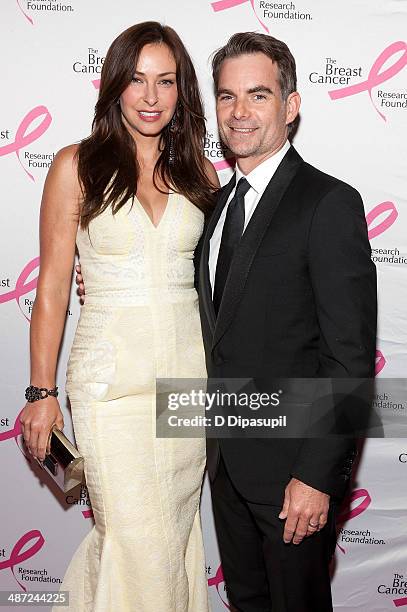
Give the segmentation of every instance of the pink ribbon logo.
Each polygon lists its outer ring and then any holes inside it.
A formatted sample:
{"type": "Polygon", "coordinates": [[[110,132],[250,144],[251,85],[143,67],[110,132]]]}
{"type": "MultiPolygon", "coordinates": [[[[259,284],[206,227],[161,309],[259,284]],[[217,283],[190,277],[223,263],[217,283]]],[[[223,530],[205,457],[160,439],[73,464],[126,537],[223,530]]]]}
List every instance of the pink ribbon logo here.
{"type": "Polygon", "coordinates": [[[41,549],[45,542],[44,538],[39,530],[30,530],[20,538],[14,546],[11,552],[9,559],[0,562],[0,570],[10,568],[14,578],[21,588],[25,591],[27,590],[25,586],[21,583],[20,583],[15,575],[14,570],[15,565],[23,562],[32,557],[41,549]],[[33,542],[30,548],[22,552],[23,548],[30,542],[33,542]]]}
{"type": "Polygon", "coordinates": [[[97,80],[92,80],[92,83],[93,85],[96,90],[99,90],[100,86],[100,79],[95,79],[97,80]]]}
{"type": "Polygon", "coordinates": [[[19,420],[22,411],[22,409],[18,415],[17,415],[13,428],[4,432],[0,433],[0,442],[10,439],[14,438],[17,443],[17,436],[18,436],[22,433],[21,428],[21,424],[19,420]]]}
{"type": "Polygon", "coordinates": [[[224,579],[222,567],[220,564],[219,566],[216,573],[214,577],[208,579],[207,584],[208,582],[208,587],[215,586],[220,599],[226,608],[229,610],[231,609],[227,601],[224,600],[221,594],[219,589],[220,585],[224,583],[224,579]]]}
{"type": "MultiPolygon", "coordinates": [[[[370,495],[366,489],[358,489],[353,491],[347,499],[346,504],[349,505],[353,502],[357,500],[361,500],[359,504],[355,506],[351,509],[348,509],[338,516],[337,520],[337,524],[342,524],[358,516],[364,512],[369,506],[371,502],[371,498],[370,495]]],[[[343,554],[347,554],[345,550],[338,542],[337,545],[340,550],[343,554]]]]}
{"type": "Polygon", "coordinates": [[[382,52],[375,61],[366,80],[356,84],[328,92],[331,99],[335,100],[343,98],[367,91],[373,106],[382,119],[386,121],[385,115],[381,113],[375,104],[372,97],[372,89],[392,78],[398,74],[407,64],[407,44],[401,40],[393,43],[382,52]],[[400,58],[395,61],[389,68],[382,70],[383,67],[388,60],[400,52],[403,52],[400,58]]]}
{"type": "Polygon", "coordinates": [[[384,356],[380,350],[376,350],[375,365],[375,374],[376,376],[382,371],[386,364],[386,360],[384,356]]]}
{"type": "Polygon", "coordinates": [[[89,518],[93,518],[93,511],[91,510],[84,510],[86,511],[82,511],[83,516],[85,519],[89,518]]]}
{"type": "Polygon", "coordinates": [[[398,607],[407,606],[407,597],[403,597],[403,598],[393,600],[395,607],[398,607]]]}
{"type": "Polygon", "coordinates": [[[211,3],[212,8],[216,12],[227,10],[248,2],[249,2],[251,6],[256,18],[264,30],[269,34],[269,29],[261,20],[258,16],[256,12],[254,4],[254,0],[217,0],[211,3]]]}
{"type": "Polygon", "coordinates": [[[4,294],[0,295],[0,304],[8,302],[15,299],[18,305],[20,310],[28,322],[31,319],[25,315],[20,303],[20,298],[35,289],[37,288],[38,276],[27,283],[27,280],[32,272],[39,267],[39,257],[36,257],[25,265],[17,280],[15,289],[4,294]]]}
{"type": "Polygon", "coordinates": [[[0,147],[0,156],[4,156],[15,152],[21,166],[31,180],[35,181],[34,177],[29,172],[23,165],[20,156],[20,150],[26,147],[41,137],[49,127],[52,121],[51,115],[45,106],[40,105],[28,112],[21,122],[17,130],[14,142],[8,144],[4,146],[0,147]],[[44,117],[43,118],[40,124],[30,132],[27,131],[34,121],[40,117],[44,117]]]}
{"type": "Polygon", "coordinates": [[[368,227],[368,235],[369,239],[373,239],[384,232],[392,226],[398,217],[398,212],[393,202],[389,201],[385,201],[374,207],[366,216],[366,220],[368,227]],[[383,220],[372,227],[373,223],[379,217],[386,213],[386,215],[383,220]]]}
{"type": "Polygon", "coordinates": [[[26,453],[23,444],[22,438],[20,438],[20,444],[18,439],[22,432],[20,418],[22,412],[24,408],[21,409],[16,418],[13,428],[4,432],[0,433],[0,442],[10,439],[14,439],[18,449],[23,455],[29,463],[31,462],[30,458],[26,453]]]}
{"type": "Polygon", "coordinates": [[[17,2],[17,4],[20,10],[24,16],[31,24],[32,25],[34,25],[34,23],[32,19],[23,9],[20,3],[20,0],[16,0],[17,2]]]}
{"type": "Polygon", "coordinates": [[[234,157],[230,157],[216,162],[213,162],[212,164],[217,172],[227,169],[233,169],[233,168],[235,164],[235,159],[234,157]]]}

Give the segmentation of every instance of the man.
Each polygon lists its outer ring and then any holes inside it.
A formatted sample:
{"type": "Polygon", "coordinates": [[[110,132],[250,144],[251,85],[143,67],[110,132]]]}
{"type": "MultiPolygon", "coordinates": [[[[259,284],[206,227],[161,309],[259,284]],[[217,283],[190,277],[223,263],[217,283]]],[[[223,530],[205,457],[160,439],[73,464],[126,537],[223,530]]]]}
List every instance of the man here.
{"type": "MultiPolygon", "coordinates": [[[[200,309],[209,378],[284,377],[374,377],[376,322],[376,273],[371,257],[361,196],[350,186],[306,164],[287,140],[300,108],[300,97],[296,90],[296,64],[286,44],[267,35],[248,32],[236,34],[214,55],[213,70],[219,131],[223,141],[236,157],[236,173],[219,194],[216,208],[211,218],[202,244],[199,278],[200,309]]],[[[230,603],[241,612],[328,612],[332,607],[328,566],[335,542],[334,509],[346,489],[356,451],[350,438],[312,439],[251,439],[225,438],[208,440],[208,469],[211,481],[213,508],[224,575],[230,603]]]]}

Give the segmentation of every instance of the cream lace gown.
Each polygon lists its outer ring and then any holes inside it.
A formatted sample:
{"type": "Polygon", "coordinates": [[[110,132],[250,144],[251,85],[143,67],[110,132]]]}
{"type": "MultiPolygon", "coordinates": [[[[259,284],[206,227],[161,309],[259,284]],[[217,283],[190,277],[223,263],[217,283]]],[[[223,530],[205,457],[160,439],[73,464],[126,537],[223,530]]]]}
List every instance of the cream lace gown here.
{"type": "Polygon", "coordinates": [[[205,461],[205,439],[160,439],[155,437],[155,377],[206,377],[204,355],[194,279],[193,252],[203,229],[203,213],[182,196],[171,193],[159,226],[155,227],[139,202],[128,203],[113,217],[109,209],[90,223],[89,232],[78,230],[77,240],[86,293],[68,365],[67,384],[77,445],[85,460],[85,475],[96,524],[81,543],[68,567],[61,589],[70,591],[70,611],[78,612],[207,612],[209,608],[199,510],[200,493],[205,461]]]}

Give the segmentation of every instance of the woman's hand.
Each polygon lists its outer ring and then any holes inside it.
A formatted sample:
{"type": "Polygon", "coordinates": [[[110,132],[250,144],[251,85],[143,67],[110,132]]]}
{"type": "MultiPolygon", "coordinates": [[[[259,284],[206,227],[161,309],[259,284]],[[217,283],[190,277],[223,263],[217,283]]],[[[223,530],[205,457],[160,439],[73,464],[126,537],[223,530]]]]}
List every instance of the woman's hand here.
{"type": "Polygon", "coordinates": [[[50,452],[48,442],[51,429],[55,425],[62,430],[64,426],[64,419],[58,401],[55,397],[49,396],[35,402],[27,402],[20,417],[20,421],[24,440],[31,455],[42,462],[45,458],[45,454],[50,452]]]}

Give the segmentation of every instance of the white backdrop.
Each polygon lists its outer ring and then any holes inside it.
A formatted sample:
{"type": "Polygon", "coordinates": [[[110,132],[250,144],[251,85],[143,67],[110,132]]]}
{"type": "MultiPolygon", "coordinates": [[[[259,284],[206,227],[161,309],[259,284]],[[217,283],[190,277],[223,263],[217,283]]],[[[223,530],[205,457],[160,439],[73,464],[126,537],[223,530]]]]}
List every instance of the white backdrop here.
{"type": "MultiPolygon", "coordinates": [[[[0,116],[0,167],[2,180],[0,286],[1,357],[0,450],[1,480],[0,513],[0,590],[13,589],[20,591],[57,589],[73,552],[91,527],[91,511],[85,489],[65,499],[48,478],[40,480],[39,468],[31,466],[22,453],[17,416],[24,405],[23,392],[29,380],[28,342],[30,313],[38,274],[38,213],[44,179],[53,154],[60,148],[89,134],[101,65],[109,43],[123,30],[136,22],[155,19],[174,27],[184,40],[194,60],[204,95],[207,119],[206,155],[215,163],[224,184],[231,172],[223,158],[216,129],[208,56],[234,32],[248,30],[267,32],[286,41],[297,59],[300,92],[303,99],[300,127],[294,144],[305,160],[355,186],[363,196],[379,283],[379,321],[377,371],[379,377],[403,377],[407,366],[407,206],[405,165],[407,157],[407,0],[368,0],[272,2],[259,0],[156,0],[144,3],[125,0],[2,0],[0,38],[3,89],[0,116]]],[[[407,441],[402,439],[370,440],[366,443],[352,491],[350,507],[343,515],[333,571],[334,610],[384,611],[407,605],[407,521],[407,441]]],[[[207,484],[202,502],[208,581],[214,612],[225,610],[227,606],[212,521],[207,484]]],[[[63,389],[66,363],[79,312],[78,300],[73,290],[67,318],[65,339],[59,365],[58,384],[63,389]]],[[[72,437],[71,421],[67,410],[65,432],[72,437]]],[[[384,399],[392,410],[391,396],[384,399]]],[[[406,411],[407,401],[397,408],[406,411]]]]}

